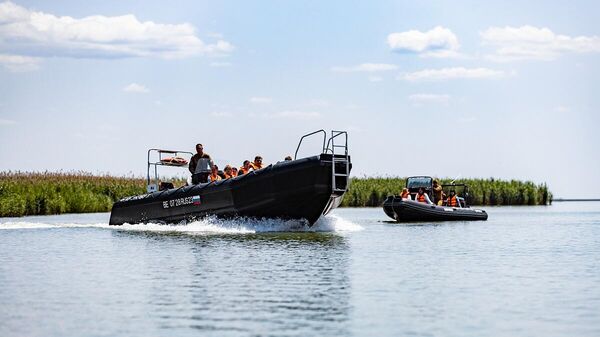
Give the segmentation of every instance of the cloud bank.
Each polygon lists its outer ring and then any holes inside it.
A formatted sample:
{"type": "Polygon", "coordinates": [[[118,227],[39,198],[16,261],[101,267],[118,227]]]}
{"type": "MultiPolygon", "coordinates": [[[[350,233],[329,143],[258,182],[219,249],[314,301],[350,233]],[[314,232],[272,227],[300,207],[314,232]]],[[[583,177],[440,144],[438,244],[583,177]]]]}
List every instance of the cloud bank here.
{"type": "Polygon", "coordinates": [[[98,58],[150,57],[167,58],[181,58],[202,55],[221,55],[231,53],[234,48],[232,44],[221,39],[209,45],[196,36],[195,28],[188,23],[174,24],[162,24],[149,21],[140,21],[133,15],[111,16],[94,15],[81,18],[75,18],[68,16],[59,16],[37,11],[32,11],[11,2],[2,2],[0,6],[0,52],[25,57],[53,57],[98,58]]]}
{"type": "Polygon", "coordinates": [[[487,57],[494,61],[503,62],[517,60],[552,60],[563,54],[572,53],[596,53],[600,52],[600,37],[596,36],[580,36],[574,37],[556,34],[547,28],[539,28],[527,25],[519,27],[491,27],[480,33],[484,45],[492,46],[496,51],[487,57]]]}
{"type": "Polygon", "coordinates": [[[495,70],[487,68],[475,68],[453,67],[454,68],[427,69],[405,74],[399,76],[399,79],[410,81],[440,81],[454,79],[496,79],[508,76],[508,74],[503,71],[495,70]]]}

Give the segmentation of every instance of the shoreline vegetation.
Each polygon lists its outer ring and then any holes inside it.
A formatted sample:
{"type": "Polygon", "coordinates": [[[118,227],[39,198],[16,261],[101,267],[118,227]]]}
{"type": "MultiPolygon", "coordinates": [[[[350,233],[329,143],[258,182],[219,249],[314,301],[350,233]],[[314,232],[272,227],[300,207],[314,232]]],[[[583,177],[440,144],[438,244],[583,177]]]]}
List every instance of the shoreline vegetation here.
{"type": "MultiPolygon", "coordinates": [[[[145,193],[145,178],[131,176],[96,175],[86,172],[0,172],[0,217],[15,217],[31,215],[44,215],[70,213],[105,212],[110,211],[114,202],[124,197],[145,193]]],[[[553,197],[546,184],[536,184],[532,182],[512,180],[508,181],[491,178],[487,179],[461,179],[456,183],[466,183],[469,187],[468,204],[489,206],[502,205],[547,205],[552,203],[553,197]]],[[[345,196],[341,207],[379,207],[388,195],[398,194],[404,186],[405,178],[369,177],[353,177],[348,191],[345,196]]],[[[175,179],[176,186],[180,186],[185,182],[180,179],[175,179]]],[[[442,184],[450,182],[451,179],[439,179],[442,184]]]]}

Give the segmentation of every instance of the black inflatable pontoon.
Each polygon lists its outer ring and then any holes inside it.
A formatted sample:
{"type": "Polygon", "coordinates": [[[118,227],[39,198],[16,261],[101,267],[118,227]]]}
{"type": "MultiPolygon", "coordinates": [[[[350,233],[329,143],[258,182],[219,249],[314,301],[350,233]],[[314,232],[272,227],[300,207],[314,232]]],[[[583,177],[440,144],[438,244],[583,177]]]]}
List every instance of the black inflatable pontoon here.
{"type": "MultiPolygon", "coordinates": [[[[121,225],[125,223],[139,223],[156,222],[175,223],[185,220],[191,220],[209,215],[228,217],[242,216],[262,218],[306,219],[310,225],[314,224],[320,216],[326,214],[340,204],[343,196],[347,189],[351,164],[347,149],[347,133],[342,131],[334,131],[325,146],[326,135],[325,131],[319,130],[301,137],[298,149],[305,137],[319,133],[323,134],[323,153],[316,156],[280,162],[235,178],[165,190],[124,198],[113,205],[109,225],[121,225]],[[340,138],[346,140],[343,145],[334,144],[340,138]],[[343,148],[343,155],[334,152],[343,148]]],[[[149,191],[152,190],[149,177],[149,191]]],[[[177,151],[165,151],[165,153],[173,153],[177,151]]],[[[149,159],[149,171],[152,164],[149,159]]]]}
{"type": "MultiPolygon", "coordinates": [[[[424,193],[433,201],[433,190],[434,192],[433,178],[429,176],[415,176],[406,178],[405,185],[411,197],[411,200],[403,199],[398,196],[388,196],[383,205],[383,209],[386,214],[393,219],[400,222],[441,221],[487,220],[488,214],[483,210],[468,208],[465,198],[457,196],[457,207],[453,207],[439,206],[415,201],[419,190],[423,189],[424,193]]],[[[467,184],[456,184],[454,181],[449,184],[441,185],[443,191],[453,192],[462,189],[461,194],[465,197],[469,196],[467,184]]]]}
{"type": "Polygon", "coordinates": [[[397,196],[390,196],[384,201],[383,208],[384,212],[391,218],[397,221],[402,222],[435,221],[454,221],[477,220],[487,220],[488,214],[483,210],[467,208],[449,207],[432,205],[411,200],[404,200],[397,196]]]}

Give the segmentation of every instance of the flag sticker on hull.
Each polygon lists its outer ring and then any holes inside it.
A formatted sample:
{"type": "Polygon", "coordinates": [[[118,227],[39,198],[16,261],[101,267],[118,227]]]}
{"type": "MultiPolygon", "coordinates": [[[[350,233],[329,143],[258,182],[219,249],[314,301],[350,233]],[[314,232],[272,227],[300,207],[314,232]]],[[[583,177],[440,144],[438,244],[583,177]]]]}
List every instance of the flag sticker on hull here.
{"type": "Polygon", "coordinates": [[[197,195],[192,197],[192,201],[194,205],[200,205],[201,203],[201,199],[199,195],[197,195]]]}

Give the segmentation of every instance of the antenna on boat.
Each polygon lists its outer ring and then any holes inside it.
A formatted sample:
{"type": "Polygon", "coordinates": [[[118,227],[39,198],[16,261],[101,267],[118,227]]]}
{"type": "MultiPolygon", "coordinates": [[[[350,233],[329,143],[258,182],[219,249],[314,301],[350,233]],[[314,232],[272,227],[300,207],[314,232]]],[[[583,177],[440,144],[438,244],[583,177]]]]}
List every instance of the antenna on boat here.
{"type": "Polygon", "coordinates": [[[456,180],[458,180],[460,178],[461,174],[460,174],[454,178],[451,182],[450,184],[454,184],[456,180]]]}

